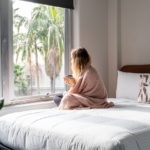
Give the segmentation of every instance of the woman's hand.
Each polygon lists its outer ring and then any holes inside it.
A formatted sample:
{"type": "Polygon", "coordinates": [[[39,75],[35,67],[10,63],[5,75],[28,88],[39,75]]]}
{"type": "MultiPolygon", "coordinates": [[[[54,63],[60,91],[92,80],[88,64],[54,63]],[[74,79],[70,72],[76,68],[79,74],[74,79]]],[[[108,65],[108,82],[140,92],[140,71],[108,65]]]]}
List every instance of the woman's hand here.
{"type": "Polygon", "coordinates": [[[66,76],[62,79],[64,79],[64,81],[66,84],[74,86],[76,83],[76,81],[74,77],[66,77],[66,76]]]}
{"type": "Polygon", "coordinates": [[[63,91],[63,97],[66,93],[67,94],[66,90],[64,93],[63,91]]]}

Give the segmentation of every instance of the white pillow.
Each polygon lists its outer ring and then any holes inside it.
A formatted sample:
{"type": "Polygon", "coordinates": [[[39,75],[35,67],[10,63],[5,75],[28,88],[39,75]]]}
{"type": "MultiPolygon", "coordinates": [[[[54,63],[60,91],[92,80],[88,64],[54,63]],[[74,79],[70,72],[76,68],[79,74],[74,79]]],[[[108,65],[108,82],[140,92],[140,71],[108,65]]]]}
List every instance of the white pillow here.
{"type": "Polygon", "coordinates": [[[116,98],[126,98],[130,99],[137,100],[139,91],[139,87],[140,75],[142,74],[134,73],[127,73],[119,71],[118,72],[117,87],[116,94],[116,98]]]}

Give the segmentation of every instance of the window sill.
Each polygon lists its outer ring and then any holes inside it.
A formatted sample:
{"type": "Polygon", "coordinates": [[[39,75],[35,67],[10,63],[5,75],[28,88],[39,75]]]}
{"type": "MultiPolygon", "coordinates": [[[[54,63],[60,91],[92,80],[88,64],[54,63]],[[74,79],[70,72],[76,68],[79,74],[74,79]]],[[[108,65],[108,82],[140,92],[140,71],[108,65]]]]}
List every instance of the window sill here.
{"type": "Polygon", "coordinates": [[[22,105],[30,103],[34,103],[43,102],[53,101],[55,94],[52,94],[48,96],[44,95],[30,96],[25,97],[13,98],[15,99],[11,100],[11,103],[7,105],[7,104],[3,106],[7,106],[5,107],[9,106],[16,105],[22,105]]]}
{"type": "Polygon", "coordinates": [[[50,104],[54,104],[54,103],[53,99],[52,101],[46,101],[36,102],[23,104],[19,104],[6,106],[3,107],[3,110],[12,109],[24,107],[34,106],[43,105],[50,104]]]}
{"type": "Polygon", "coordinates": [[[53,100],[51,101],[46,101],[38,102],[23,104],[8,106],[4,106],[2,110],[0,112],[0,116],[6,115],[12,113],[24,111],[34,110],[43,109],[50,109],[56,107],[56,105],[53,100]]]}

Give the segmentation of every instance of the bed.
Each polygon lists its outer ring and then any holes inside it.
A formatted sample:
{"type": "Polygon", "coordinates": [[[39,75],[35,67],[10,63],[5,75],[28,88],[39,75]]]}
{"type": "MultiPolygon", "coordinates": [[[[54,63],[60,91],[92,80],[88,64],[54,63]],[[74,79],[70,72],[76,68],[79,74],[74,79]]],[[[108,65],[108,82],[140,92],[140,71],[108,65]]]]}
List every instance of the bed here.
{"type": "MultiPolygon", "coordinates": [[[[9,148],[13,150],[149,150],[150,148],[150,104],[138,104],[135,100],[123,98],[116,99],[108,99],[108,101],[112,101],[115,103],[115,107],[107,109],[102,109],[76,110],[69,110],[61,111],[49,109],[37,110],[15,113],[4,116],[0,118],[0,141],[1,145],[0,150],[3,144],[3,150],[8,150],[9,148]]],[[[140,72],[142,73],[150,73],[150,69],[140,72]]],[[[137,68],[143,68],[141,65],[137,68]]],[[[147,67],[150,68],[150,65],[147,65],[147,67]]],[[[124,71],[124,68],[121,70],[124,71]]]]}

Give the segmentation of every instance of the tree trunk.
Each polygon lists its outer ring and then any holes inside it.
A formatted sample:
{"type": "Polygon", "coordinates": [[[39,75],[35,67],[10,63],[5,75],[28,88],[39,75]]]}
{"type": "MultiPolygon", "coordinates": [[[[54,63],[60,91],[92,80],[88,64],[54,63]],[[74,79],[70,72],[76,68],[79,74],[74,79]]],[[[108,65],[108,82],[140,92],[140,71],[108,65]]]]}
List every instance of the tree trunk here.
{"type": "Polygon", "coordinates": [[[19,85],[19,96],[21,96],[21,82],[19,85]]]}
{"type": "Polygon", "coordinates": [[[53,88],[54,81],[53,83],[53,78],[50,78],[51,91],[51,95],[52,94],[54,93],[53,88]]]}
{"type": "Polygon", "coordinates": [[[35,51],[36,61],[36,65],[37,79],[37,84],[38,90],[38,94],[40,94],[39,83],[39,72],[38,68],[39,70],[38,61],[38,55],[37,50],[36,37],[35,40],[35,51]]]}
{"type": "Polygon", "coordinates": [[[53,77],[51,79],[51,94],[54,94],[55,92],[55,85],[56,71],[56,67],[55,69],[56,65],[56,59],[54,55],[54,59],[53,70],[53,77]]]}
{"type": "Polygon", "coordinates": [[[31,60],[31,53],[29,59],[30,72],[30,89],[31,87],[30,92],[32,96],[32,73],[31,60]]]}
{"type": "Polygon", "coordinates": [[[55,93],[55,83],[56,71],[56,67],[55,69],[56,63],[56,59],[54,55],[54,67],[53,71],[54,69],[53,82],[53,93],[55,93]]]}

